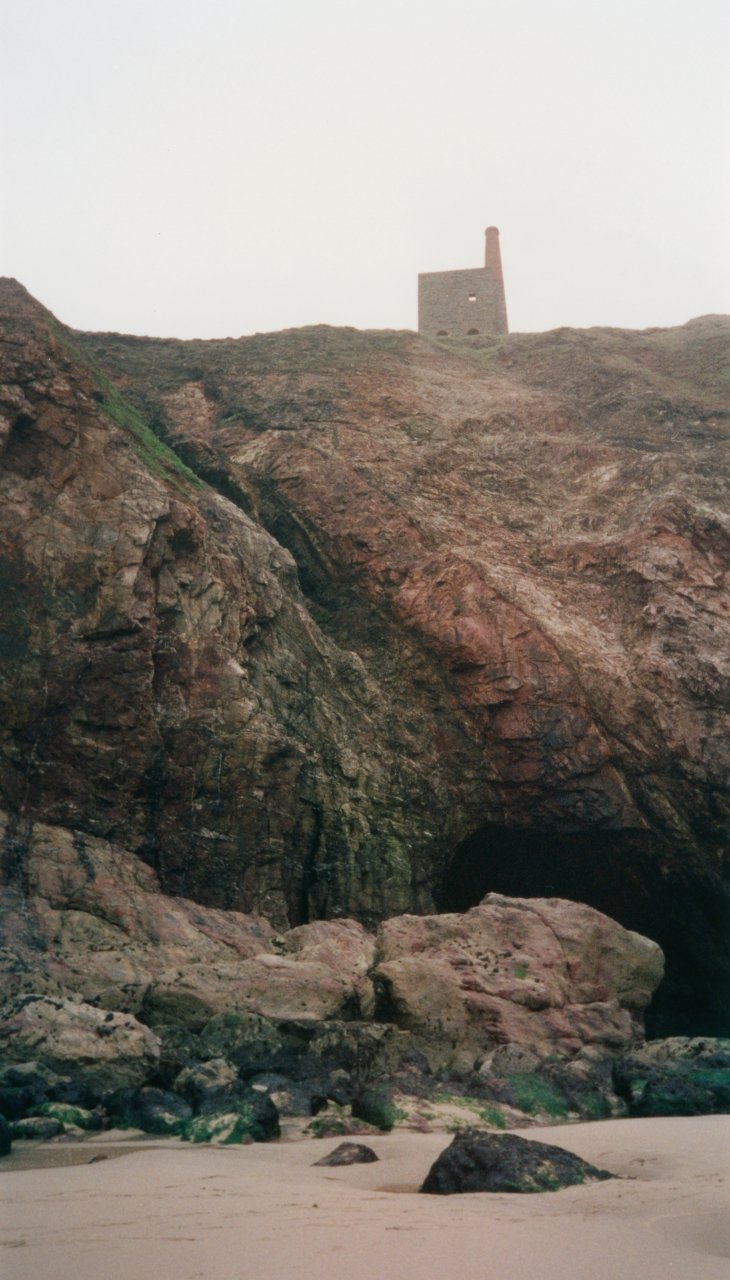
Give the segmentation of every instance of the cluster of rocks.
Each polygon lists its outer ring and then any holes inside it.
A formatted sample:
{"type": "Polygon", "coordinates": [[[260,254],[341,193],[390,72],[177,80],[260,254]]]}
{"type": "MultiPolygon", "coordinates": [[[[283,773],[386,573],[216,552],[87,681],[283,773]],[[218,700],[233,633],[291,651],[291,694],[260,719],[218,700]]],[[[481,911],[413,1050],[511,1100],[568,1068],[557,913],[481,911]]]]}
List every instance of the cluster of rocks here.
{"type": "Polygon", "coordinates": [[[492,893],[467,913],[392,917],[372,933],[354,920],[321,920],[279,933],[262,917],[212,908],[161,893],[156,874],[135,857],[108,841],[37,823],[25,833],[22,888],[6,890],[3,931],[9,945],[0,956],[5,988],[11,995],[75,993],[98,1008],[132,1015],[150,1028],[176,1028],[207,1037],[207,1024],[223,1013],[259,1019],[253,1041],[274,1035],[272,1024],[343,1022],[381,1023],[406,1033],[409,1046],[424,1054],[431,1069],[469,1066],[507,1044],[529,1045],[541,1055],[571,1056],[588,1044],[615,1050],[628,1047],[643,1035],[643,1014],[663,974],[661,948],[587,906],[559,899],[513,899],[492,893]]]}
{"type": "Polygon", "coordinates": [[[663,973],[660,948],[590,908],[560,899],[509,899],[493,893],[469,912],[387,919],[374,934],[353,920],[319,921],[278,934],[263,918],[215,909],[161,893],[154,871],[109,842],[38,824],[27,836],[23,893],[9,893],[2,923],[7,947],[0,958],[10,999],[0,1010],[0,1112],[15,1137],[77,1135],[110,1124],[199,1141],[234,1142],[275,1138],[281,1118],[307,1117],[313,1135],[351,1134],[406,1123],[428,1129],[449,1106],[452,1123],[504,1125],[546,1118],[651,1112],[672,1096],[690,1098],[675,1109],[716,1110],[728,1106],[730,1046],[713,1041],[643,1042],[642,1015],[663,973]]]}
{"type": "Polygon", "coordinates": [[[68,1139],[111,1126],[202,1142],[265,1141],[280,1135],[280,1117],[307,1116],[310,1134],[322,1137],[390,1130],[396,1123],[422,1129],[442,1123],[489,1127],[626,1114],[637,1116],[698,1114],[730,1111],[730,1041],[679,1038],[638,1045],[622,1055],[586,1046],[570,1059],[542,1058],[524,1046],[505,1046],[479,1067],[432,1070],[406,1034],[386,1024],[294,1022],[275,1025],[249,1015],[216,1015],[197,1037],[169,1027],[159,1036],[130,1015],[110,1014],[82,1002],[42,996],[22,996],[5,1008],[0,1031],[4,1064],[0,1069],[0,1149],[10,1150],[10,1138],[49,1140],[64,1134],[68,1139]]]}
{"type": "Polygon", "coordinates": [[[240,1143],[246,1141],[264,1141],[280,1136],[278,1112],[267,1093],[244,1084],[235,1070],[223,1062],[193,1064],[180,1070],[168,1089],[145,1082],[159,1078],[159,1040],[133,1018],[101,1013],[86,1004],[30,996],[16,1001],[2,1030],[13,1038],[16,1056],[32,1045],[38,1054],[33,1060],[10,1062],[0,1069],[0,1109],[9,1139],[50,1139],[62,1135],[73,1138],[108,1127],[136,1128],[153,1135],[181,1137],[192,1142],[240,1143]],[[91,1038],[96,1035],[108,1051],[96,1057],[91,1038]],[[78,1058],[71,1056],[74,1046],[81,1052],[78,1058]]]}
{"type": "MultiPolygon", "coordinates": [[[[444,1195],[472,1192],[494,1192],[531,1193],[557,1190],[564,1187],[609,1179],[615,1175],[590,1164],[563,1148],[507,1134],[486,1133],[482,1130],[472,1128],[459,1131],[433,1164],[420,1189],[422,1193],[444,1195]]],[[[378,1157],[372,1149],[360,1143],[344,1142],[314,1164],[323,1167],[337,1167],[377,1161],[378,1157]]]]}
{"type": "Polygon", "coordinates": [[[629,1114],[636,1116],[693,1115],[730,1112],[730,1038],[686,1037],[672,1037],[667,1039],[650,1042],[623,1056],[615,1065],[613,1072],[614,1089],[627,1106],[629,1114]]]}

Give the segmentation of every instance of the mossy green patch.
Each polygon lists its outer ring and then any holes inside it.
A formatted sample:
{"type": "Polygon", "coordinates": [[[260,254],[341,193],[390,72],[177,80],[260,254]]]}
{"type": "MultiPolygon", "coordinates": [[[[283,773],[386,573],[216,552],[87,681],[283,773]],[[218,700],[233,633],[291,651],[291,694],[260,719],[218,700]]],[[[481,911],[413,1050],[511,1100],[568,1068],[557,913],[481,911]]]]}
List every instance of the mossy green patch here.
{"type": "MultiPolygon", "coordinates": [[[[439,1104],[457,1107],[473,1112],[482,1122],[487,1124],[491,1127],[502,1129],[506,1127],[506,1120],[498,1106],[489,1104],[478,1098],[472,1096],[440,1091],[433,1095],[432,1101],[439,1104]]],[[[466,1126],[470,1122],[464,1121],[455,1121],[451,1128],[455,1131],[466,1126]]]]}
{"type": "Polygon", "coordinates": [[[324,1113],[314,1118],[307,1127],[312,1136],[316,1138],[322,1138],[347,1135],[352,1131],[352,1125],[344,1115],[324,1113]]]}
{"type": "Polygon", "coordinates": [[[376,1128],[386,1132],[392,1130],[398,1121],[407,1119],[407,1113],[397,1106],[389,1096],[386,1090],[374,1088],[366,1090],[355,1099],[352,1105],[352,1112],[353,1116],[376,1128]]]}
{"type": "Polygon", "coordinates": [[[596,1093],[580,1099],[580,1116],[593,1120],[605,1119],[611,1116],[611,1107],[608,1098],[598,1093],[596,1093]]]}
{"type": "Polygon", "coordinates": [[[730,1108],[730,1068],[704,1068],[699,1070],[693,1070],[688,1074],[691,1081],[696,1084],[711,1090],[718,1107],[730,1108]]]}
{"type": "Polygon", "coordinates": [[[226,1011],[219,1015],[219,1023],[222,1028],[229,1029],[239,1029],[244,1023],[244,1019],[242,1014],[234,1011],[226,1011]]]}
{"type": "Polygon", "coordinates": [[[101,1126],[101,1120],[98,1114],[83,1108],[69,1104],[58,1102],[46,1102],[38,1108],[40,1114],[59,1121],[64,1127],[71,1126],[87,1131],[98,1130],[101,1126]]]}
{"type": "Polygon", "coordinates": [[[100,406],[103,412],[132,437],[139,456],[153,474],[173,485],[185,495],[191,487],[198,489],[203,488],[203,482],[154,431],[137,409],[127,401],[116,386],[100,369],[92,357],[74,343],[69,334],[56,320],[49,316],[49,331],[71,358],[77,361],[90,372],[101,393],[100,406]]]}
{"type": "Polygon", "coordinates": [[[222,1145],[231,1145],[251,1142],[255,1140],[257,1129],[253,1109],[244,1107],[235,1112],[196,1116],[183,1124],[181,1137],[194,1144],[211,1143],[222,1145]]]}
{"type": "Polygon", "coordinates": [[[203,487],[203,482],[177,455],[167,444],[158,437],[136,408],[125,399],[111,382],[102,375],[97,375],[104,395],[101,404],[103,411],[134,439],[139,455],[152,473],[181,489],[180,480],[185,481],[187,485],[199,489],[203,487]]]}
{"type": "Polygon", "coordinates": [[[536,1073],[512,1074],[507,1079],[518,1107],[529,1114],[543,1112],[553,1117],[562,1117],[568,1114],[569,1109],[565,1099],[556,1086],[536,1073]]]}
{"type": "Polygon", "coordinates": [[[506,1128],[506,1120],[503,1114],[496,1106],[483,1106],[478,1109],[478,1114],[481,1119],[492,1127],[502,1129],[506,1128]]]}

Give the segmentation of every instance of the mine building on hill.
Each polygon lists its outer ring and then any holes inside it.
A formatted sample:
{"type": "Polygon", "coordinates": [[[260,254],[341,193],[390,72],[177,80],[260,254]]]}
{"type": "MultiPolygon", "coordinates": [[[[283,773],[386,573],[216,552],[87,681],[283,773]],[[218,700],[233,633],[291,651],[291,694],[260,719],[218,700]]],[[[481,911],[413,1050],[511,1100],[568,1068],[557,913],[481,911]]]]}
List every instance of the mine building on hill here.
{"type": "Polygon", "coordinates": [[[418,274],[418,331],[427,335],[457,337],[481,335],[502,335],[508,333],[507,317],[498,228],[491,226],[486,229],[485,265],[479,268],[418,274]]]}

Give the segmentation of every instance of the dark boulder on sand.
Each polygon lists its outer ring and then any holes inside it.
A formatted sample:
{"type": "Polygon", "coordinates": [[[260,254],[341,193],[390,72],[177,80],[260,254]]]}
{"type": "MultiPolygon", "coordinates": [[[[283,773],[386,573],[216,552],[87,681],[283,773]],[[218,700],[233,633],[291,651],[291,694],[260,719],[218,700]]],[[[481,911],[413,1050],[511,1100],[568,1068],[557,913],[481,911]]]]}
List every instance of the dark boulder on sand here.
{"type": "Polygon", "coordinates": [[[377,1161],[378,1157],[372,1149],[363,1144],[345,1141],[341,1143],[329,1154],[314,1163],[313,1167],[323,1166],[328,1167],[344,1166],[359,1163],[369,1163],[377,1161]]]}
{"type": "Polygon", "coordinates": [[[609,1179],[615,1175],[589,1164],[574,1154],[559,1147],[524,1139],[512,1134],[498,1134],[469,1129],[456,1134],[451,1144],[437,1159],[431,1168],[420,1190],[424,1193],[446,1195],[467,1192],[536,1192],[557,1190],[562,1187],[609,1179]]]}

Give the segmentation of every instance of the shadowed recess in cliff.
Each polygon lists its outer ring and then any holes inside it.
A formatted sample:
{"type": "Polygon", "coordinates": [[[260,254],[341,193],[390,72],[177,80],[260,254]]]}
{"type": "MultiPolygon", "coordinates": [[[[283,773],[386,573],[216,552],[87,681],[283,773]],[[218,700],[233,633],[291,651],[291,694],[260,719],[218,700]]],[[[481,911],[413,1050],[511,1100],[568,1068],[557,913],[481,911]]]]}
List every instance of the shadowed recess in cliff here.
{"type": "Polygon", "coordinates": [[[560,832],[509,828],[486,823],[458,845],[449,863],[438,898],[440,911],[464,911],[477,904],[489,891],[517,897],[558,897],[586,903],[660,944],[666,956],[666,974],[647,1013],[648,1035],[726,1035],[730,1024],[730,1000],[727,995],[730,972],[726,941],[730,931],[730,894],[720,878],[707,871],[691,871],[660,846],[656,837],[640,831],[560,832]]]}

